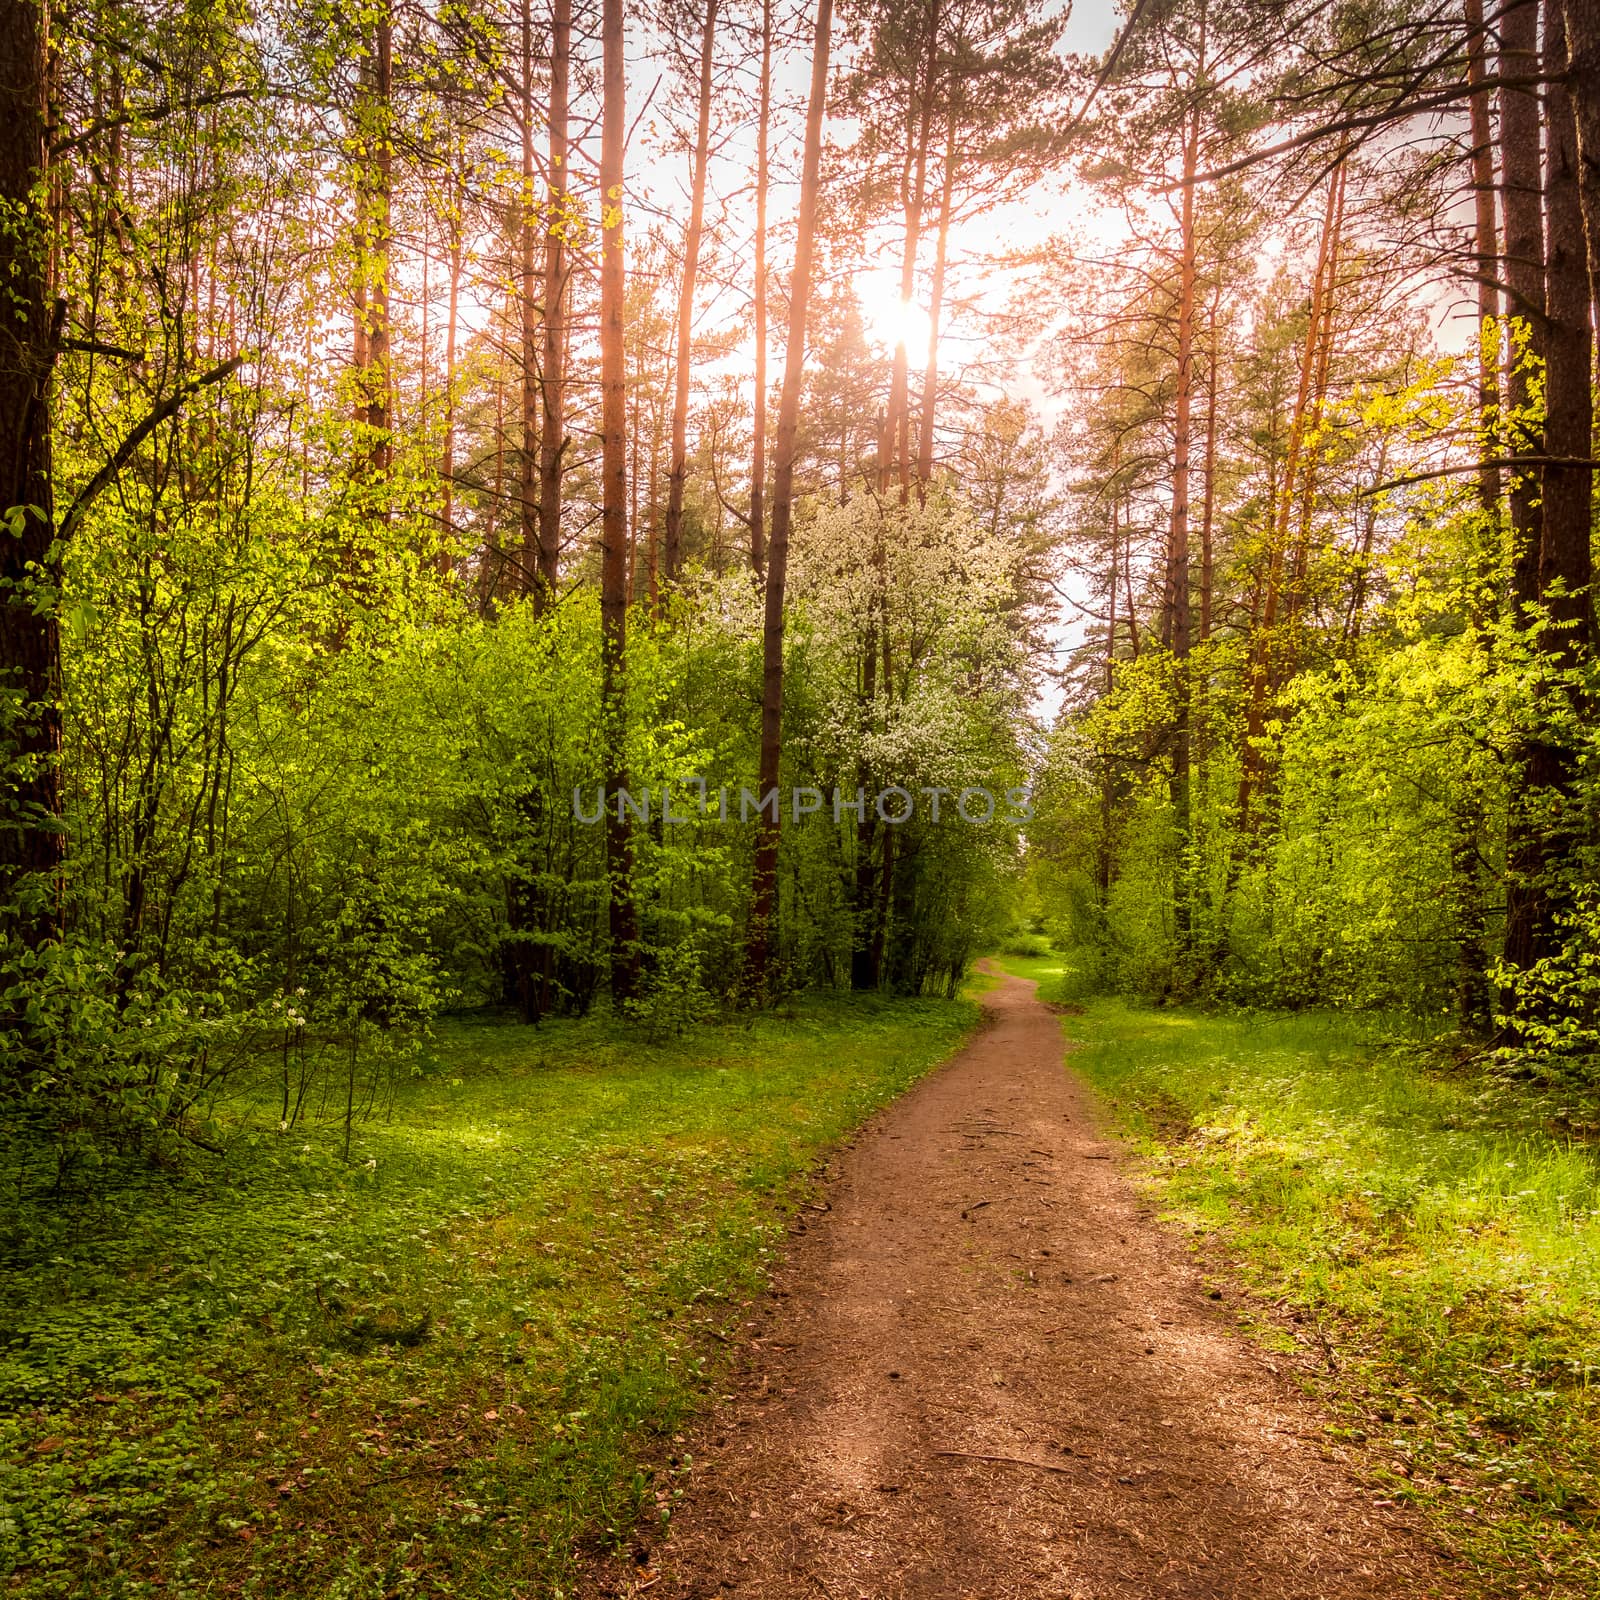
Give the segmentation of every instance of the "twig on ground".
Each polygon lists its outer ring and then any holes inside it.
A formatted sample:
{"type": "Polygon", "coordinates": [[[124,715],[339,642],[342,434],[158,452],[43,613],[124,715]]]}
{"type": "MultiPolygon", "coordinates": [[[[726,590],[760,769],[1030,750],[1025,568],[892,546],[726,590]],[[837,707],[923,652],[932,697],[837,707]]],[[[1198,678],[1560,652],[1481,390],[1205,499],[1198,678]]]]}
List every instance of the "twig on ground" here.
{"type": "Polygon", "coordinates": [[[932,1452],[935,1456],[956,1458],[1002,1464],[1011,1464],[1059,1474],[1071,1474],[1072,1468],[1006,1455],[979,1453],[947,1449],[940,1449],[932,1452]]]}

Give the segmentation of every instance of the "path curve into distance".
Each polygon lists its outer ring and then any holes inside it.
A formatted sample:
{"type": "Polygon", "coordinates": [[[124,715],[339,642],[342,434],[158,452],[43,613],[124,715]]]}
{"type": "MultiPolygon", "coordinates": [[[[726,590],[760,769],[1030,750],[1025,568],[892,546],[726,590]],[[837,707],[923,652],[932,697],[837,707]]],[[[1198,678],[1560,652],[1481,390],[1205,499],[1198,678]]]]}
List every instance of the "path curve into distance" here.
{"type": "Polygon", "coordinates": [[[728,1400],[692,1440],[696,1464],[669,1539],[644,1572],[601,1580],[601,1591],[685,1600],[1167,1600],[1328,1600],[1452,1593],[1426,1546],[1328,1451],[1321,1414],[1237,1330],[1227,1305],[1214,1302],[1180,1242],[1158,1226],[1128,1179],[1121,1150],[1101,1134],[1091,1094],[1064,1068],[1061,1024],[1025,981],[1004,976],[984,1000],[988,1024],[953,1058],[878,1117],[834,1159],[833,1175],[744,1331],[750,1338],[728,1400]]]}

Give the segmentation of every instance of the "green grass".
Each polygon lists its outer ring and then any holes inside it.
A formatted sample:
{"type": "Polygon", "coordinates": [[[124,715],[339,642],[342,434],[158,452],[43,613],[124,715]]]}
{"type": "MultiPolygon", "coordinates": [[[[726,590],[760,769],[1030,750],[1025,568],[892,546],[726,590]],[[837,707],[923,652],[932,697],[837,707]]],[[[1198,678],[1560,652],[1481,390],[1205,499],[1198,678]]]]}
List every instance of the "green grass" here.
{"type": "Polygon", "coordinates": [[[614,1537],[672,1505],[671,1431],[717,1383],[723,1327],[760,1284],[816,1154],[948,1053],[976,1015],[970,1003],[816,1000],[652,1048],[600,1021],[539,1028],[462,1021],[444,1028],[426,1074],[402,1085],[389,1121],[359,1126],[348,1164],[335,1126],[283,1135],[268,1126],[236,1127],[226,1157],[175,1173],[132,1167],[98,1174],[95,1199],[55,1202],[31,1189],[12,1150],[0,1301],[0,1569],[8,1596],[236,1596],[558,1596],[567,1588],[575,1544],[614,1537]]]}
{"type": "MultiPolygon", "coordinates": [[[[1383,1498],[1419,1506],[1483,1591],[1590,1597],[1600,1586],[1600,1152],[1561,1133],[1571,1109],[1385,1040],[1380,1024],[1325,1014],[1235,1016],[1146,1007],[1099,997],[1063,1025],[1083,1047],[1073,1058],[1143,1149],[1152,1184],[1171,1219],[1192,1232],[1211,1263],[1245,1286],[1246,1319],[1335,1409],[1335,1434],[1362,1454],[1383,1498]]],[[[1004,959],[1007,970],[1040,980],[1043,999],[1073,992],[1069,963],[1004,959]]]]}
{"type": "Polygon", "coordinates": [[[1002,954],[991,958],[992,962],[1013,975],[1035,981],[1040,985],[1039,994],[1043,1000],[1060,1000],[1072,997],[1071,981],[1074,971],[1071,959],[1058,951],[1041,955],[1024,955],[1002,954]]]}

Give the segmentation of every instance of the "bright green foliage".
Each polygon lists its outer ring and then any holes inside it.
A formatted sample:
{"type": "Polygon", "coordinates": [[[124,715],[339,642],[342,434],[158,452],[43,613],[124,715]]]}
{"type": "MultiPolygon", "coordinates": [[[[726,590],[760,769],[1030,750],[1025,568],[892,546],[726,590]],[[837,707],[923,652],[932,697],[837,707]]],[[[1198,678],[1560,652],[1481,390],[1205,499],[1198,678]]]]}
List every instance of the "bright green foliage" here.
{"type": "MultiPolygon", "coordinates": [[[[287,1127],[335,1082],[345,1129],[381,1109],[440,1008],[510,1002],[528,1017],[587,1010],[604,985],[608,955],[602,831],[597,816],[599,604],[585,589],[541,617],[519,602],[483,619],[457,589],[418,569],[397,522],[368,544],[360,594],[345,579],[338,520],[312,522],[258,494],[219,537],[210,511],[194,525],[119,511],[89,518],[69,551],[64,577],[69,862],[66,929],[60,942],[10,955],[30,1026],[11,1038],[22,1110],[55,1147],[64,1171],[103,1145],[198,1136],[229,1097],[272,1089],[287,1127]]],[[[1014,711],[1028,690],[1011,611],[1019,582],[1015,549],[983,532],[961,502],[940,496],[921,512],[819,508],[802,529],[784,793],[811,786],[829,797],[813,813],[786,817],[779,953],[789,988],[844,981],[854,927],[845,884],[857,844],[852,818],[832,816],[832,791],[939,784],[951,791],[940,818],[903,827],[889,940],[893,988],[952,992],[996,918],[1017,858],[1005,793],[1024,782],[1014,711]],[[857,633],[866,614],[891,620],[878,634],[893,674],[863,723],[855,699],[857,633]],[[954,797],[975,782],[1001,799],[992,824],[962,821],[954,797]],[[884,558],[882,589],[858,531],[871,527],[884,558]]],[[[633,1009],[657,1038],[699,1021],[737,989],[754,818],[740,819],[739,788],[754,781],[760,595],[741,575],[674,599],[659,627],[637,617],[630,646],[627,746],[631,789],[650,809],[637,828],[633,890],[642,908],[643,992],[633,1009]]]]}
{"type": "MultiPolygon", "coordinates": [[[[1181,862],[1166,788],[1177,663],[1147,636],[1136,653],[1121,636],[1079,656],[1085,691],[1055,732],[1040,791],[1040,824],[1032,835],[1041,916],[1066,946],[1088,957],[1100,984],[1150,996],[1202,996],[1250,1004],[1393,1010],[1456,1023],[1479,1036],[1511,1005],[1525,1013],[1522,1062],[1541,1071],[1584,1071],[1597,1052],[1592,863],[1583,845],[1552,867],[1547,889],[1558,906],[1562,945],[1525,973],[1495,967],[1507,881],[1505,843],[1517,796],[1517,759],[1531,737],[1546,737],[1570,753],[1576,784],[1568,799],[1545,797],[1530,827],[1557,827],[1563,811],[1594,815],[1594,729],[1572,708],[1593,702],[1592,666],[1563,667],[1537,644],[1550,625],[1542,609],[1515,616],[1503,599],[1511,564],[1506,533],[1486,522],[1466,473],[1357,495],[1331,489],[1313,502],[1303,592],[1286,589],[1272,632],[1228,596],[1242,593],[1259,612],[1262,583],[1287,580],[1288,552],[1270,575],[1260,538],[1266,507],[1244,499],[1214,572],[1216,629],[1187,666],[1196,702],[1192,834],[1181,862]],[[1192,934],[1180,941],[1171,913],[1178,873],[1191,884],[1192,934]],[[1253,663],[1266,661],[1262,732],[1249,729],[1253,663]]],[[[1383,481],[1403,476],[1391,462],[1463,429],[1460,362],[1419,363],[1405,384],[1354,383],[1308,438],[1324,474],[1368,456],[1383,481]]]]}

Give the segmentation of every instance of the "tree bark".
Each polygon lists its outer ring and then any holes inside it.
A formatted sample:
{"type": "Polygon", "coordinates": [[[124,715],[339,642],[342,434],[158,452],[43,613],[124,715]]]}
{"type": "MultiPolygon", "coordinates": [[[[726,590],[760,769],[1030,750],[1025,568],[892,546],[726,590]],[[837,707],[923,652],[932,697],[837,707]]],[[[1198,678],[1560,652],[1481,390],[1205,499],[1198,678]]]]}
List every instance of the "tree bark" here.
{"type": "Polygon", "coordinates": [[[392,13],[386,4],[375,21],[372,55],[362,62],[363,106],[358,135],[361,141],[360,251],[358,362],[361,373],[367,453],[374,476],[386,476],[392,463],[392,373],[390,311],[390,286],[392,235],[392,13]]]}
{"type": "Polygon", "coordinates": [[[1190,620],[1189,502],[1197,252],[1195,189],[1200,133],[1200,111],[1197,104],[1191,112],[1184,139],[1180,223],[1180,270],[1172,496],[1166,583],[1168,642],[1175,660],[1176,692],[1170,788],[1176,839],[1173,905],[1179,990],[1187,988],[1192,913],[1189,863],[1192,827],[1190,784],[1191,729],[1189,672],[1190,620]]]}
{"type": "Polygon", "coordinates": [[[484,544],[477,576],[478,604],[480,614],[490,615],[495,603],[500,574],[499,523],[504,497],[505,475],[505,386],[503,363],[497,363],[495,381],[495,406],[493,487],[487,512],[484,544]]]}
{"type": "Polygon", "coordinates": [[[1569,71],[1567,83],[1575,117],[1578,161],[1578,183],[1586,232],[1587,261],[1592,299],[1600,302],[1600,8],[1591,0],[1564,0],[1569,71]]]}
{"type": "MultiPolygon", "coordinates": [[[[923,81],[908,119],[913,135],[909,151],[911,172],[903,172],[905,191],[903,197],[904,226],[900,290],[902,307],[913,302],[922,216],[926,195],[927,163],[932,124],[938,36],[942,0],[928,0],[928,24],[922,59],[923,81]]],[[[909,498],[910,469],[909,452],[909,367],[906,331],[903,323],[896,336],[886,428],[887,447],[880,472],[880,492],[886,492],[891,474],[898,473],[902,503],[909,498]]]]}
{"type": "MultiPolygon", "coordinates": [[[[1538,723],[1524,746],[1520,789],[1508,857],[1510,879],[1504,960],[1511,972],[1525,971],[1561,947],[1559,918],[1582,832],[1573,797],[1577,761],[1564,725],[1585,715],[1580,689],[1569,675],[1589,661],[1594,643],[1591,538],[1592,355],[1590,289],[1578,167],[1577,129],[1572,101],[1561,75],[1567,64],[1565,22],[1559,4],[1546,7],[1544,63],[1551,80],[1546,89],[1544,299],[1545,413],[1537,595],[1550,624],[1538,632],[1535,644],[1551,672],[1541,683],[1538,723]]],[[[1514,983],[1504,1005],[1513,1039],[1522,1039],[1526,1022],[1552,1009],[1549,997],[1519,993],[1514,983]]]]}
{"type": "MultiPolygon", "coordinates": [[[[1547,88],[1545,337],[1546,341],[1546,414],[1543,451],[1550,463],[1543,467],[1540,592],[1557,630],[1548,645],[1565,666],[1575,666],[1591,653],[1595,620],[1590,596],[1592,472],[1587,464],[1593,443],[1591,314],[1587,254],[1579,186],[1579,160],[1573,104],[1565,81],[1552,81],[1547,88]],[[1585,465],[1557,465],[1577,460],[1585,465]]],[[[1552,76],[1560,73],[1567,56],[1562,9],[1552,4],[1547,17],[1546,58],[1552,76]]]]}
{"type": "Polygon", "coordinates": [[[714,42],[718,0],[705,0],[699,69],[698,116],[691,191],[691,213],[687,231],[678,308],[675,377],[667,508],[663,555],[664,576],[669,583],[678,579],[682,562],[682,520],[685,482],[687,418],[691,376],[694,297],[703,223],[708,157],[714,42]]]}
{"type": "MultiPolygon", "coordinates": [[[[1107,750],[1101,749],[1098,760],[1100,797],[1099,831],[1096,842],[1096,905],[1099,937],[1104,951],[1110,924],[1110,891],[1113,874],[1114,801],[1112,760],[1107,750]]],[[[1108,614],[1102,693],[1109,697],[1115,685],[1120,539],[1116,488],[1114,475],[1109,510],[1109,538],[1110,566],[1108,588],[1108,614]]]]}
{"type": "Polygon", "coordinates": [[[1300,456],[1299,516],[1287,600],[1288,635],[1280,670],[1285,679],[1296,670],[1300,640],[1299,623],[1307,603],[1319,455],[1307,445],[1318,438],[1325,409],[1334,337],[1334,315],[1339,272],[1346,189],[1346,168],[1342,162],[1337,170],[1337,197],[1327,249],[1327,265],[1315,331],[1316,355],[1310,402],[1305,418],[1300,456]]]}
{"type": "MultiPolygon", "coordinates": [[[[1500,92],[1501,172],[1507,314],[1523,332],[1522,351],[1513,337],[1506,378],[1507,442],[1513,454],[1537,454],[1543,438],[1533,430],[1529,416],[1536,372],[1545,351],[1544,252],[1539,102],[1535,91],[1503,87],[1500,92]]],[[[1512,973],[1528,970],[1536,958],[1542,914],[1539,884],[1541,849],[1538,824],[1521,793],[1511,807],[1506,851],[1507,893],[1502,945],[1502,964],[1512,973]]],[[[1542,518],[1537,471],[1514,471],[1509,487],[1513,619],[1521,625],[1538,599],[1542,518]]],[[[1504,78],[1532,77],[1539,70],[1539,3],[1529,0],[1501,18],[1500,75],[1504,78]]],[[[1516,1039],[1517,993],[1510,985],[1501,994],[1501,1011],[1512,1018],[1506,1042],[1516,1039]]],[[[1525,739],[1515,757],[1521,776],[1538,760],[1537,739],[1525,739]]]]}
{"type": "MultiPolygon", "coordinates": [[[[1474,591],[1472,622],[1475,643],[1487,660],[1488,642],[1482,627],[1490,612],[1491,583],[1498,559],[1502,481],[1494,435],[1499,415],[1499,299],[1497,287],[1498,245],[1490,97],[1482,85],[1486,75],[1487,40],[1481,0],[1463,0],[1467,27],[1468,83],[1475,88],[1469,101],[1470,175],[1474,198],[1473,272],[1478,302],[1478,496],[1481,520],[1472,561],[1474,591]]],[[[1462,1026],[1472,1033],[1486,1032],[1490,1021],[1485,888],[1480,842],[1484,828],[1484,807],[1474,785],[1469,781],[1457,785],[1450,804],[1451,850],[1450,896],[1456,952],[1455,1004],[1462,1026]]],[[[1347,622],[1346,637],[1354,631],[1347,622]]]]}
{"type": "Polygon", "coordinates": [[[930,293],[928,349],[923,382],[916,477],[919,485],[925,486],[932,480],[938,372],[938,343],[948,256],[948,248],[957,164],[956,137],[958,117],[953,104],[949,111],[934,270],[930,293]]]}
{"type": "MultiPolygon", "coordinates": [[[[1503,87],[1500,91],[1501,172],[1505,262],[1503,277],[1509,319],[1521,319],[1527,345],[1521,359],[1513,343],[1506,378],[1506,397],[1510,423],[1507,440],[1510,455],[1537,454],[1541,443],[1527,420],[1533,397],[1532,370],[1544,356],[1544,261],[1539,98],[1533,89],[1503,87]]],[[[1518,611],[1537,600],[1539,551],[1541,539],[1537,474],[1521,471],[1511,477],[1509,502],[1513,556],[1512,592],[1518,611]]],[[[1501,22],[1501,78],[1530,78],[1538,73],[1539,0],[1528,0],[1505,14],[1501,22]]]]}
{"type": "Polygon", "coordinates": [[[633,372],[628,391],[628,470],[629,504],[626,597],[630,608],[634,605],[637,595],[638,542],[640,518],[641,428],[641,411],[645,361],[645,341],[641,338],[634,345],[633,372]]]}
{"type": "MultiPolygon", "coordinates": [[[[793,483],[820,179],[820,162],[831,36],[832,0],[818,0],[794,264],[790,287],[786,359],[773,460],[773,499],[764,611],[762,703],[759,792],[762,797],[777,790],[781,760],[783,686],[784,596],[793,493],[793,483]]],[[[758,995],[767,988],[777,894],[777,864],[782,812],[775,805],[773,813],[763,811],[758,824],[747,957],[749,986],[758,995]]]]}
{"type": "Polygon", "coordinates": [[[1260,615],[1253,620],[1250,640],[1246,724],[1238,807],[1240,830],[1247,833],[1253,825],[1252,802],[1265,780],[1266,768],[1259,744],[1265,733],[1267,701],[1276,679],[1278,605],[1301,452],[1318,351],[1323,300],[1330,263],[1343,169],[1342,163],[1331,176],[1311,295],[1306,338],[1301,354],[1298,392],[1291,417],[1281,486],[1269,486],[1267,502],[1272,519],[1261,586],[1260,615]]]}
{"type": "MultiPolygon", "coordinates": [[[[876,989],[879,976],[874,954],[875,893],[874,848],[878,823],[874,809],[869,803],[856,820],[852,910],[851,988],[859,993],[876,989]]],[[[877,688],[877,614],[875,602],[867,620],[858,680],[858,712],[863,735],[869,726],[877,688]]],[[[857,762],[858,787],[864,796],[871,782],[871,773],[864,758],[857,762]]]]}
{"type": "Polygon", "coordinates": [[[658,544],[660,524],[660,461],[662,450],[664,423],[663,409],[659,395],[652,400],[652,420],[649,477],[645,533],[648,599],[652,621],[659,616],[658,544]]]}
{"type": "Polygon", "coordinates": [[[602,675],[601,710],[607,769],[606,863],[608,886],[611,990],[616,1002],[632,997],[637,984],[638,928],[633,886],[633,831],[619,795],[627,788],[625,663],[627,598],[627,535],[625,283],[623,220],[625,127],[624,0],[602,0],[602,141],[599,177],[602,210],[600,288],[602,480],[601,549],[602,675]]]}
{"type": "Polygon", "coordinates": [[[773,0],[762,0],[762,43],[757,140],[756,213],[754,264],[755,371],[754,380],[750,514],[751,562],[758,577],[763,572],[765,561],[765,498],[768,322],[766,249],[769,176],[769,132],[773,30],[773,0]]]}
{"type": "Polygon", "coordinates": [[[521,0],[520,18],[521,96],[520,243],[521,427],[518,481],[519,534],[517,591],[526,594],[538,591],[539,516],[541,485],[537,440],[540,432],[542,401],[538,361],[542,318],[539,298],[538,206],[535,195],[534,126],[535,111],[532,0],[521,0]]]}
{"type": "Polygon", "coordinates": [[[48,42],[46,11],[40,0],[0,0],[0,201],[8,221],[0,231],[0,281],[6,284],[7,314],[0,321],[0,508],[12,527],[0,530],[0,668],[15,709],[5,733],[9,744],[5,815],[0,820],[0,924],[34,947],[57,929],[56,882],[62,855],[58,761],[61,735],[59,635],[52,610],[34,605],[34,584],[52,582],[53,509],[51,447],[51,374],[63,303],[52,309],[49,275],[51,220],[41,200],[48,172],[46,87],[48,42]]]}
{"type": "Polygon", "coordinates": [[[1203,472],[1205,485],[1201,521],[1201,549],[1199,639],[1202,645],[1210,639],[1212,631],[1214,568],[1213,542],[1216,498],[1215,490],[1218,425],[1218,384],[1220,357],[1219,310],[1221,288],[1219,283],[1213,290],[1208,316],[1206,435],[1203,472]]]}
{"type": "MultiPolygon", "coordinates": [[[[1496,339],[1499,308],[1496,275],[1498,248],[1492,132],[1488,90],[1478,87],[1469,100],[1470,168],[1475,207],[1474,264],[1479,315],[1478,406],[1481,435],[1478,483],[1480,505],[1490,528],[1498,517],[1502,486],[1496,451],[1488,429],[1499,408],[1498,362],[1490,342],[1496,339]]],[[[1468,28],[1468,80],[1480,86],[1486,74],[1486,36],[1483,23],[1483,0],[1465,0],[1465,16],[1468,28]]]]}
{"type": "Polygon", "coordinates": [[[571,203],[567,188],[569,95],[571,39],[571,0],[554,0],[552,19],[549,120],[549,213],[545,218],[542,402],[539,455],[538,573],[534,592],[536,607],[541,610],[553,599],[559,582],[562,461],[565,443],[565,304],[568,274],[565,248],[567,217],[571,203]]]}
{"type": "Polygon", "coordinates": [[[447,222],[449,241],[449,276],[445,364],[445,421],[441,459],[442,523],[439,569],[444,576],[450,574],[455,560],[454,483],[456,428],[456,397],[455,392],[459,314],[459,298],[464,252],[462,202],[459,188],[451,182],[451,212],[447,222]]]}

